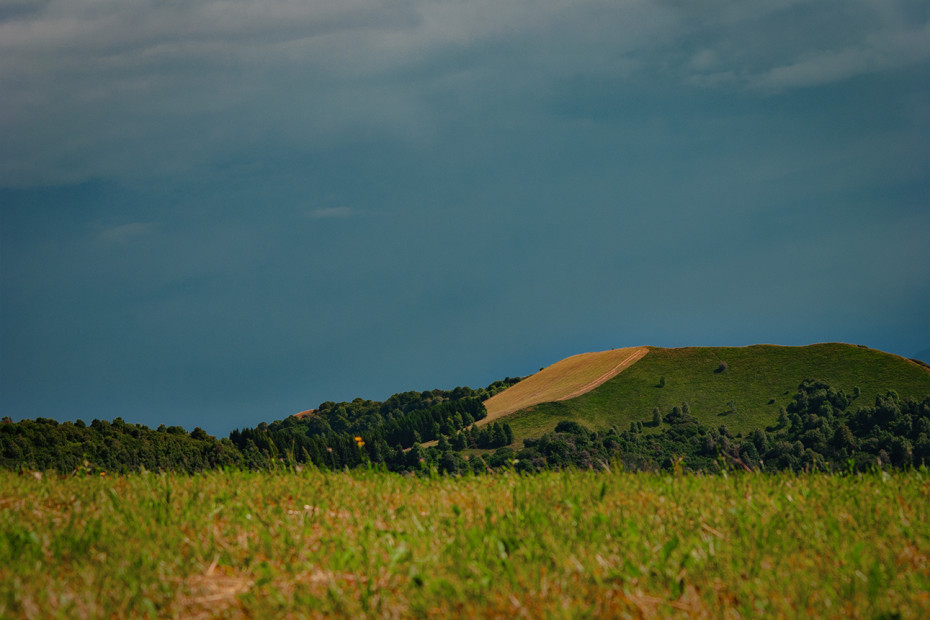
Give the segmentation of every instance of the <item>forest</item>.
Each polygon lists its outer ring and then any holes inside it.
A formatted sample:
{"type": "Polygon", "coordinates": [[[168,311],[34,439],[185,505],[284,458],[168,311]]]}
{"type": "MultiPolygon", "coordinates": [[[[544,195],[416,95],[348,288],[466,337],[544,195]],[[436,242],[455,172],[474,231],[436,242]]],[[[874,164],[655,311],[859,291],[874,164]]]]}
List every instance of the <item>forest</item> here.
{"type": "Polygon", "coordinates": [[[713,428],[699,422],[686,401],[665,412],[655,409],[626,429],[590,429],[575,421],[562,420],[552,432],[514,444],[514,433],[506,421],[477,426],[487,415],[483,401],[520,380],[509,377],[477,390],[467,388],[397,393],[383,402],[359,399],[349,402],[325,402],[305,418],[292,417],[230,432],[229,438],[216,439],[197,427],[191,433],[178,426],[151,428],[121,420],[61,423],[45,418],[15,422],[5,417],[0,424],[0,466],[14,470],[56,471],[64,474],[139,471],[172,471],[193,473],[222,468],[257,470],[312,467],[330,471],[372,466],[394,472],[458,474],[490,472],[501,469],[529,472],[564,469],[605,469],[616,467],[634,471],[672,470],[712,473],[728,470],[765,471],[857,471],[930,465],[930,395],[921,401],[900,398],[893,390],[877,397],[872,405],[858,406],[858,394],[849,395],[820,381],[803,380],[789,405],[781,410],[774,425],[744,434],[732,434],[724,423],[713,428]]]}

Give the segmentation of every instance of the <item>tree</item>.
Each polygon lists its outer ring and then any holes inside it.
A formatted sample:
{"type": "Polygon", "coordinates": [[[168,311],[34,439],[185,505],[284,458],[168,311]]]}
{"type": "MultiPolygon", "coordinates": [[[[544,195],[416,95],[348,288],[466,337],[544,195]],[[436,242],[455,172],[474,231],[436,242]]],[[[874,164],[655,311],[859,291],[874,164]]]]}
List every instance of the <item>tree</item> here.
{"type": "Polygon", "coordinates": [[[855,439],[852,432],[846,424],[840,424],[836,429],[831,440],[831,444],[833,448],[843,455],[845,455],[855,447],[855,439]]]}
{"type": "Polygon", "coordinates": [[[505,432],[502,427],[499,423],[493,423],[492,428],[491,447],[500,447],[508,444],[507,439],[505,432]]]}
{"type": "Polygon", "coordinates": [[[913,447],[911,443],[907,438],[900,436],[896,436],[892,439],[891,446],[891,453],[890,458],[891,462],[894,466],[903,468],[911,465],[913,452],[913,447]]]}
{"type": "Polygon", "coordinates": [[[658,407],[654,407],[652,414],[652,426],[657,427],[661,424],[662,418],[661,413],[658,407]]]}
{"type": "Polygon", "coordinates": [[[461,468],[466,465],[460,455],[449,450],[442,452],[439,461],[439,468],[441,472],[449,474],[458,474],[461,468]]]}
{"type": "Polygon", "coordinates": [[[504,422],[502,425],[506,440],[506,444],[509,445],[513,443],[514,439],[514,434],[511,427],[508,423],[504,422]]]}
{"type": "Polygon", "coordinates": [[[674,406],[671,412],[665,416],[664,416],[663,420],[668,424],[673,425],[683,421],[684,420],[684,416],[680,407],[678,406],[674,406]]]}
{"type": "Polygon", "coordinates": [[[420,468],[421,464],[424,460],[425,456],[425,452],[419,443],[415,443],[406,454],[406,465],[411,468],[417,469],[420,468]]]}

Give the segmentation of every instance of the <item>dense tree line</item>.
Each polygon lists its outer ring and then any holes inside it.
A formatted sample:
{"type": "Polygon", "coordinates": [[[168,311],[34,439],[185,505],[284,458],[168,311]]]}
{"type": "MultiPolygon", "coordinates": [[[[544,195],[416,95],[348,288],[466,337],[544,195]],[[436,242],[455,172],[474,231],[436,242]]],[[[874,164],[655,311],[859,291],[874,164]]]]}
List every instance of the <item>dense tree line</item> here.
{"type": "Polygon", "coordinates": [[[220,467],[259,469],[313,467],[336,470],[370,465],[397,472],[436,472],[453,474],[511,468],[524,472],[564,468],[605,468],[615,464],[631,470],[671,469],[712,472],[728,469],[760,471],[800,470],[843,471],[930,465],[930,395],[921,401],[900,398],[891,390],[872,405],[850,409],[859,392],[849,395],[819,381],[802,381],[790,405],[780,411],[776,425],[735,436],[723,424],[714,428],[700,423],[686,402],[663,412],[658,409],[626,429],[591,430],[574,421],[565,420],[540,438],[524,439],[522,448],[514,446],[514,433],[507,423],[496,422],[479,427],[475,423],[487,416],[482,400],[518,381],[510,378],[479,390],[463,389],[397,393],[383,402],[356,399],[351,402],[326,402],[306,418],[293,417],[232,432],[229,438],[218,440],[197,427],[190,433],[176,426],[154,430],[122,420],[64,423],[42,418],[14,423],[7,417],[0,424],[0,466],[17,469],[57,470],[61,472],[163,470],[194,472],[220,467]]]}
{"type": "Polygon", "coordinates": [[[301,418],[294,416],[268,424],[262,423],[255,428],[237,429],[230,434],[230,441],[243,452],[245,465],[252,468],[264,468],[267,460],[283,459],[294,465],[312,464],[317,467],[332,469],[352,468],[364,464],[382,464],[393,472],[420,468],[421,463],[435,464],[438,458],[412,457],[407,452],[422,443],[437,440],[445,440],[470,427],[488,415],[482,400],[518,381],[509,377],[479,390],[460,386],[450,391],[437,390],[394,394],[384,402],[356,399],[349,403],[324,402],[307,417],[301,418]]]}
{"type": "Polygon", "coordinates": [[[89,426],[82,421],[59,423],[53,419],[41,418],[13,423],[8,417],[0,421],[0,466],[13,469],[56,470],[66,473],[100,471],[120,472],[139,471],[141,467],[151,471],[171,470],[192,473],[220,467],[239,467],[242,463],[242,454],[229,439],[217,440],[198,427],[189,433],[179,426],[163,427],[153,430],[143,425],[125,423],[120,417],[111,422],[94,419],[89,426]]]}
{"type": "MultiPolygon", "coordinates": [[[[219,467],[238,467],[256,469],[309,465],[327,469],[341,469],[379,463],[393,472],[436,467],[442,455],[435,446],[425,451],[418,443],[450,437],[488,415],[482,401],[521,380],[509,377],[477,390],[462,386],[448,391],[401,392],[382,402],[359,399],[342,403],[324,402],[307,418],[293,417],[232,432],[229,438],[216,439],[198,427],[189,433],[179,426],[151,429],[143,425],[125,423],[120,417],[111,422],[95,419],[89,426],[81,421],[60,423],[44,418],[15,422],[5,417],[0,424],[0,466],[12,469],[55,470],[65,473],[88,471],[126,472],[139,470],[196,472],[219,467]]],[[[482,445],[502,445],[499,432],[493,442],[482,439],[482,445]]]]}

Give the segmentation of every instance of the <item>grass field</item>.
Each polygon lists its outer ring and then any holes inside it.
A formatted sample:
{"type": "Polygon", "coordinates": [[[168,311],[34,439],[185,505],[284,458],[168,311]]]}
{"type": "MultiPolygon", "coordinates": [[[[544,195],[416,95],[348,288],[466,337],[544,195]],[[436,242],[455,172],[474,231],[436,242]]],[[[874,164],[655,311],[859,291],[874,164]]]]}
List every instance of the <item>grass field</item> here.
{"type": "Polygon", "coordinates": [[[763,345],[744,347],[696,347],[676,349],[650,348],[648,354],[605,383],[585,394],[567,401],[540,404],[504,417],[513,430],[519,446],[522,437],[537,437],[552,430],[561,419],[572,419],[592,428],[609,428],[612,424],[623,430],[633,421],[649,422],[654,407],[659,407],[663,414],[685,401],[690,404],[693,416],[712,428],[724,423],[733,432],[745,432],[775,424],[780,407],[788,405],[802,379],[811,378],[824,381],[851,394],[856,386],[862,393],[850,408],[874,405],[875,396],[894,388],[903,397],[922,398],[930,394],[930,370],[898,356],[852,345],[832,343],[798,347],[763,345]],[[717,372],[724,361],[727,370],[717,372]],[[665,381],[664,387],[658,387],[663,376],[665,381]]]}
{"type": "Polygon", "coordinates": [[[619,473],[572,472],[456,478],[410,478],[368,471],[335,474],[306,471],[301,474],[221,472],[193,476],[142,474],[120,477],[31,478],[0,471],[0,618],[270,617],[683,617],[748,618],[771,617],[930,618],[930,480],[925,472],[840,477],[820,475],[682,477],[619,473]]]}

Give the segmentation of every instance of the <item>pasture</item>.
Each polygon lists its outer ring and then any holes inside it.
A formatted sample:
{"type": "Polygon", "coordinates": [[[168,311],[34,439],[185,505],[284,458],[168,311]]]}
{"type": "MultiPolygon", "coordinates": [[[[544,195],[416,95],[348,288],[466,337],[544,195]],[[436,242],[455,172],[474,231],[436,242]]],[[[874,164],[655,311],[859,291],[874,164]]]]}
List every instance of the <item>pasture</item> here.
{"type": "Polygon", "coordinates": [[[803,475],[724,475],[712,477],[573,471],[525,476],[412,477],[363,470],[344,473],[219,471],[195,476],[143,473],[124,476],[31,477],[0,471],[0,618],[292,617],[743,617],[929,617],[930,609],[930,482],[927,471],[853,476],[803,475]]]}

